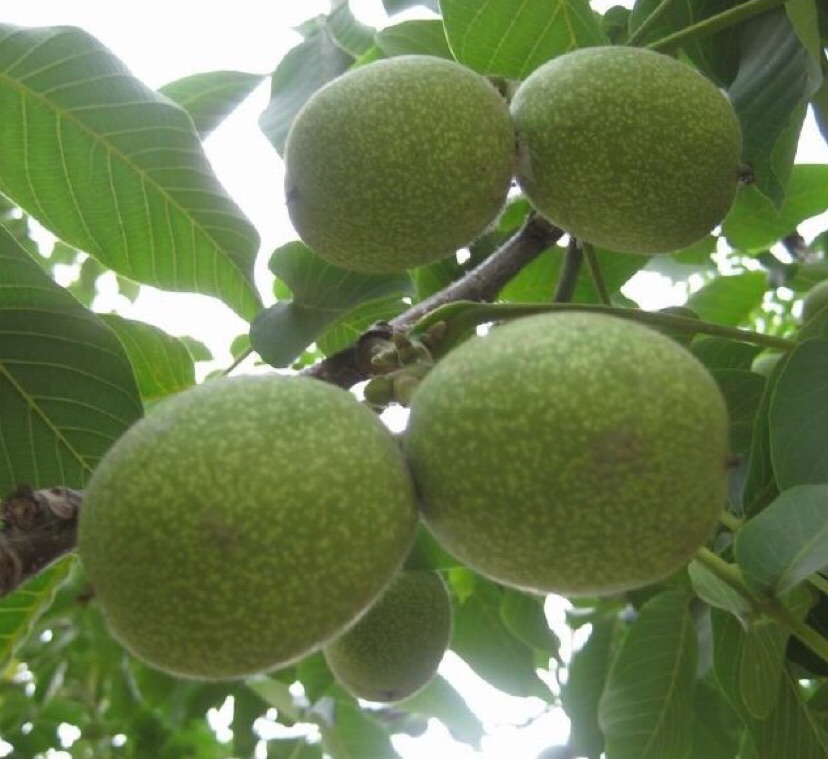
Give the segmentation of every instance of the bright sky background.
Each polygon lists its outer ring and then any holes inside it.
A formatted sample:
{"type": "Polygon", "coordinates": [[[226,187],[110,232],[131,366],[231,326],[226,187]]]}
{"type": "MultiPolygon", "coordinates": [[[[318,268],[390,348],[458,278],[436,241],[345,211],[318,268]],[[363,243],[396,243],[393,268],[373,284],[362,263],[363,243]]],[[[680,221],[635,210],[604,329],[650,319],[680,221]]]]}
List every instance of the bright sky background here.
{"type": "MultiPolygon", "coordinates": [[[[154,87],[196,72],[227,69],[266,74],[272,71],[286,52],[301,39],[290,27],[329,8],[327,0],[284,2],[269,0],[238,0],[212,3],[192,0],[152,0],[114,2],[104,0],[2,0],[2,22],[27,26],[67,24],[84,27],[120,57],[142,81],[154,87]]],[[[266,266],[271,250],[295,237],[287,218],[282,187],[283,173],[280,159],[258,129],[257,119],[268,99],[268,88],[265,84],[207,140],[205,147],[219,179],[261,233],[262,245],[257,266],[257,280],[265,298],[271,303],[271,279],[266,266]]],[[[484,721],[489,734],[479,755],[463,744],[453,743],[444,728],[436,724],[422,737],[394,739],[404,759],[438,756],[467,759],[471,757],[533,759],[545,746],[565,742],[568,728],[564,714],[549,712],[541,701],[509,698],[474,676],[464,664],[449,654],[442,670],[460,689],[470,706],[484,721]]],[[[174,335],[190,334],[206,343],[213,351],[219,367],[230,365],[229,345],[232,338],[246,331],[246,325],[220,302],[203,296],[162,293],[145,287],[134,305],[105,288],[95,304],[99,310],[117,310],[124,315],[157,324],[174,335]]],[[[810,120],[797,161],[828,162],[828,151],[810,120]]],[[[351,6],[357,17],[377,27],[387,21],[380,0],[352,0],[351,6]]],[[[549,617],[557,631],[562,631],[564,603],[549,602],[549,617]]],[[[592,3],[598,11],[617,4],[632,5],[631,0],[606,0],[592,3]]],[[[653,281],[652,289],[664,303],[664,282],[653,281]]],[[[568,653],[572,642],[564,635],[564,653],[568,653]]],[[[818,232],[804,227],[805,234],[818,232]]]]}

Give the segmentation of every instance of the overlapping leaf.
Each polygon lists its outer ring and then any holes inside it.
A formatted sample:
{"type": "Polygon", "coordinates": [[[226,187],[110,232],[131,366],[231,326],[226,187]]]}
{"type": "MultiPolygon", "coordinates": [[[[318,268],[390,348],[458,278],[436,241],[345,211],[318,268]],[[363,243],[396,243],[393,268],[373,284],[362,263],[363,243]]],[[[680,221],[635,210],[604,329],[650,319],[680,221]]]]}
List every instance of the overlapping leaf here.
{"type": "Polygon", "coordinates": [[[203,139],[207,136],[238,106],[248,97],[263,80],[262,76],[246,72],[232,71],[214,71],[199,73],[176,80],[161,87],[159,91],[174,101],[188,112],[194,123],[199,136],[203,139]]]}
{"type": "Polygon", "coordinates": [[[761,590],[779,595],[791,589],[810,575],[828,567],[828,482],[809,485],[799,485],[786,490],[764,511],[749,521],[738,533],[734,548],[736,560],[748,580],[761,590]]]}
{"type": "Polygon", "coordinates": [[[105,324],[117,335],[128,355],[136,376],[141,397],[144,401],[155,400],[191,387],[195,382],[193,358],[185,343],[155,326],[121,317],[115,314],[107,314],[100,317],[105,324]]]}
{"type": "Polygon", "coordinates": [[[376,45],[389,57],[410,54],[430,55],[452,59],[452,54],[447,41],[443,24],[440,20],[409,20],[385,28],[376,34],[376,45]]]}
{"type": "Polygon", "coordinates": [[[590,7],[588,0],[507,0],[441,0],[440,5],[450,46],[457,60],[483,74],[522,79],[547,60],[577,48],[606,43],[597,17],[590,7]]]}
{"type": "Polygon", "coordinates": [[[19,482],[39,487],[55,486],[82,487],[103,453],[142,413],[134,375],[120,342],[102,322],[53,282],[34,260],[4,229],[0,228],[0,415],[0,491],[4,494],[19,482]]]}
{"type": "Polygon", "coordinates": [[[697,654],[696,634],[689,611],[689,599],[683,592],[669,591],[655,596],[642,607],[611,669],[599,707],[599,720],[606,739],[606,754],[616,759],[682,759],[692,744],[692,710],[697,654]]]}
{"type": "Polygon", "coordinates": [[[271,89],[270,102],[259,118],[259,127],[279,154],[283,156],[285,143],[289,129],[297,113],[312,94],[325,84],[345,72],[354,61],[354,57],[341,48],[332,38],[323,21],[316,21],[312,30],[301,43],[288,52],[278,65],[271,78],[271,89]]]}
{"type": "Polygon", "coordinates": [[[741,54],[739,71],[728,91],[741,122],[743,135],[743,159],[750,164],[755,175],[755,186],[778,207],[783,201],[807,104],[822,82],[819,64],[813,60],[797,35],[784,10],[778,9],[751,19],[742,26],[740,34],[740,48],[741,54]]]}
{"type": "Polygon", "coordinates": [[[760,251],[791,234],[801,222],[824,212],[828,207],[828,166],[820,164],[800,164],[793,167],[784,203],[778,209],[754,187],[745,187],[741,189],[723,224],[723,231],[729,244],[735,248],[746,251],[760,251]]]}
{"type": "Polygon", "coordinates": [[[770,451],[773,468],[779,486],[782,490],[798,484],[828,482],[828,407],[825,402],[828,392],[828,341],[809,339],[799,344],[791,353],[784,365],[772,395],[768,414],[770,451]]]}
{"type": "Polygon", "coordinates": [[[289,366],[306,347],[361,304],[407,293],[411,282],[406,274],[394,275],[370,275],[351,272],[329,264],[299,241],[283,246],[274,253],[270,263],[271,270],[292,292],[293,300],[282,300],[259,314],[252,325],[250,334],[253,347],[265,361],[276,367],[289,366]]]}
{"type": "Polygon", "coordinates": [[[24,29],[4,24],[0,28],[0,104],[4,126],[0,139],[0,190],[63,240],[91,254],[111,269],[137,281],[172,290],[196,291],[221,298],[244,318],[250,319],[260,306],[251,274],[259,236],[215,179],[189,117],[179,107],[142,84],[104,46],[82,30],[66,27],[24,29]]]}

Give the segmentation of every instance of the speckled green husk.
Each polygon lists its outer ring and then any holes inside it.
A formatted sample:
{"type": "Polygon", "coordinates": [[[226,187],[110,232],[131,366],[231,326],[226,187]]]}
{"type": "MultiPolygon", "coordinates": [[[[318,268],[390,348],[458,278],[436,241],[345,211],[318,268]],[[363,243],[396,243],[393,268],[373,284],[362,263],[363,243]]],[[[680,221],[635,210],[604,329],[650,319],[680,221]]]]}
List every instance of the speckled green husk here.
{"type": "Polygon", "coordinates": [[[403,571],[398,576],[379,600],[352,628],[324,649],[324,655],[331,670],[340,684],[354,696],[376,702],[394,702],[413,695],[432,679],[449,644],[452,620],[451,600],[442,577],[434,572],[416,571],[403,571]]]}
{"type": "Polygon", "coordinates": [[[534,206],[555,224],[587,242],[618,251],[656,253],[680,249],[704,237],[724,218],[735,196],[740,172],[741,134],[738,118],[728,99],[712,83],[690,67],[662,54],[626,46],[581,49],[553,59],[533,72],[517,90],[511,108],[518,136],[518,182],[534,206]]]}
{"type": "Polygon", "coordinates": [[[525,318],[499,327],[486,337],[475,337],[448,354],[426,377],[413,396],[405,449],[421,495],[424,520],[443,546],[473,568],[499,582],[524,589],[568,595],[609,594],[650,584],[682,566],[708,537],[726,500],[728,423],[725,402],[713,378],[691,353],[664,335],[629,321],[598,314],[560,313],[525,318]]]}
{"type": "Polygon", "coordinates": [[[416,514],[410,478],[395,440],[375,415],[347,392],[316,380],[275,376],[250,376],[212,381],[169,399],[129,430],[101,460],[86,491],[79,527],[79,553],[111,629],[124,646],[147,663],[176,675],[207,679],[235,678],[283,666],[322,646],[347,626],[375,600],[397,572],[413,540],[416,514]]]}
{"type": "Polygon", "coordinates": [[[494,219],[505,200],[514,169],[514,131],[505,100],[485,78],[454,62],[430,56],[404,56],[376,62],[350,71],[315,93],[295,118],[285,145],[286,195],[291,220],[303,241],[326,259],[345,268],[368,272],[396,272],[430,262],[455,252],[481,234],[494,219]]]}

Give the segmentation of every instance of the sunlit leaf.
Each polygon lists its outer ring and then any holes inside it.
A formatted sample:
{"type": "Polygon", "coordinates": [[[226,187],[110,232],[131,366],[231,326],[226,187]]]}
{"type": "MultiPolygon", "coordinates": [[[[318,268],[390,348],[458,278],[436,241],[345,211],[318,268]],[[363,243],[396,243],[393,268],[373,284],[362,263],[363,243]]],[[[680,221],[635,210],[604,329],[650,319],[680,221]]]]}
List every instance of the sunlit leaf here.
{"type": "Polygon", "coordinates": [[[132,369],[119,341],[101,321],[56,284],[4,229],[0,227],[0,406],[0,493],[5,494],[20,482],[43,488],[54,486],[83,487],[95,465],[111,444],[143,413],[132,369]]]}
{"type": "Polygon", "coordinates": [[[478,749],[484,734],[483,724],[451,684],[438,674],[426,687],[411,697],[395,705],[400,709],[438,719],[445,725],[455,739],[469,744],[478,749]]]}
{"type": "Polygon", "coordinates": [[[589,759],[600,759],[604,746],[604,738],[598,719],[599,702],[612,661],[614,631],[616,626],[609,621],[594,626],[589,638],[583,648],[576,652],[568,668],[568,676],[561,693],[562,705],[571,721],[570,743],[577,754],[585,756],[589,759]]]}
{"type": "Polygon", "coordinates": [[[434,19],[432,20],[409,20],[385,28],[376,34],[376,45],[389,57],[414,54],[435,56],[452,59],[453,57],[446,38],[445,31],[442,21],[434,19]]]}
{"type": "Polygon", "coordinates": [[[518,4],[511,0],[491,0],[481,3],[476,0],[441,0],[440,5],[450,46],[457,60],[483,74],[522,79],[547,60],[579,47],[606,44],[599,22],[587,0],[524,0],[518,4]]]}
{"type": "Polygon", "coordinates": [[[500,611],[503,591],[493,584],[480,578],[475,584],[472,594],[455,605],[451,647],[478,675],[505,692],[517,696],[538,696],[547,699],[551,695],[536,675],[533,650],[514,635],[503,622],[500,611]]]}
{"type": "Polygon", "coordinates": [[[142,399],[153,400],[181,391],[195,384],[193,359],[189,349],[185,343],[152,325],[124,318],[114,314],[106,314],[99,317],[118,337],[127,353],[134,371],[142,399]]]}
{"type": "Polygon", "coordinates": [[[35,576],[15,591],[0,600],[0,668],[5,669],[10,659],[26,641],[32,630],[33,626],[40,616],[51,604],[58,588],[67,577],[75,560],[75,557],[67,556],[35,576]]]}
{"type": "Polygon", "coordinates": [[[753,186],[740,189],[735,202],[723,223],[723,232],[730,245],[740,250],[753,251],[764,249],[792,233],[801,222],[825,211],[828,207],[828,166],[820,164],[798,164],[793,169],[784,202],[779,210],[753,186]]]}
{"type": "Polygon", "coordinates": [[[694,693],[697,650],[696,634],[689,611],[689,599],[683,592],[672,591],[659,594],[644,604],[631,628],[611,669],[599,709],[599,722],[606,738],[606,754],[617,759],[661,759],[686,756],[692,741],[693,720],[691,707],[694,693]]]}
{"type": "Polygon", "coordinates": [[[269,104],[260,116],[259,125],[262,131],[275,148],[278,154],[282,157],[288,131],[298,111],[315,91],[347,70],[355,59],[336,44],[322,22],[317,20],[312,31],[306,36],[305,40],[288,52],[281,61],[271,77],[271,90],[269,104]]]}
{"type": "Polygon", "coordinates": [[[213,71],[194,74],[171,82],[161,87],[158,91],[170,98],[187,111],[194,123],[199,136],[204,139],[265,80],[261,75],[237,71],[213,71]]]}
{"type": "Polygon", "coordinates": [[[259,308],[259,300],[253,281],[253,262],[258,246],[258,234],[216,180],[190,120],[180,107],[142,84],[111,53],[85,31],[69,27],[20,28],[0,25],[0,103],[4,128],[0,136],[0,190],[64,241],[89,253],[106,266],[131,279],[170,290],[195,291],[220,298],[248,320],[259,308]]]}
{"type": "Polygon", "coordinates": [[[751,271],[731,276],[719,276],[690,296],[686,304],[690,308],[703,320],[733,326],[745,324],[751,312],[761,305],[764,294],[768,287],[766,275],[762,272],[751,271]]]}

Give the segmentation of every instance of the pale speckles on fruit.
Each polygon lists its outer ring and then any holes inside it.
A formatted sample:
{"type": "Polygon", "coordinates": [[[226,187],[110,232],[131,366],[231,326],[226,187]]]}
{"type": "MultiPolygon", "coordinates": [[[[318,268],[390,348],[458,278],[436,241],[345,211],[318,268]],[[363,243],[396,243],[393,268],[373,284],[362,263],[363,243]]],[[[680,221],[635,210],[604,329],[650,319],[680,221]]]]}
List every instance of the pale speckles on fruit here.
{"type": "Polygon", "coordinates": [[[398,569],[412,541],[416,518],[411,482],[393,437],[375,416],[347,392],[315,380],[271,376],[212,381],[169,399],[125,434],[100,463],[87,489],[79,529],[79,552],[113,632],[129,650],[152,665],[175,674],[210,679],[239,677],[286,664],[325,644],[371,604],[398,569]]]}
{"type": "Polygon", "coordinates": [[[438,540],[461,560],[498,582],[527,589],[565,594],[610,593],[650,583],[678,569],[707,537],[726,498],[727,414],[722,395],[706,369],[686,350],[662,334],[631,322],[598,314],[554,314],[522,319],[467,342],[442,359],[414,393],[405,449],[424,504],[424,519],[438,540]]]}
{"type": "Polygon", "coordinates": [[[687,246],[704,236],[724,217],[736,192],[740,171],[741,134],[738,120],[728,100],[712,83],[687,66],[667,56],[633,47],[585,48],[554,59],[532,73],[518,89],[511,105],[518,136],[518,182],[535,207],[552,221],[582,240],[616,250],[649,253],[665,252],[687,246]]]}
{"type": "Polygon", "coordinates": [[[298,114],[285,144],[286,192],[290,216],[301,238],[320,255],[345,268],[370,272],[397,272],[444,257],[482,233],[502,207],[511,179],[514,165],[514,133],[507,106],[498,92],[480,75],[454,62],[427,56],[401,56],[354,69],[318,91],[298,114]]]}
{"type": "Polygon", "coordinates": [[[445,584],[439,574],[423,571],[402,571],[383,595],[354,626],[324,649],[325,658],[339,683],[356,697],[379,702],[393,702],[410,696],[427,684],[435,674],[449,642],[452,618],[451,601],[445,584]]]}

